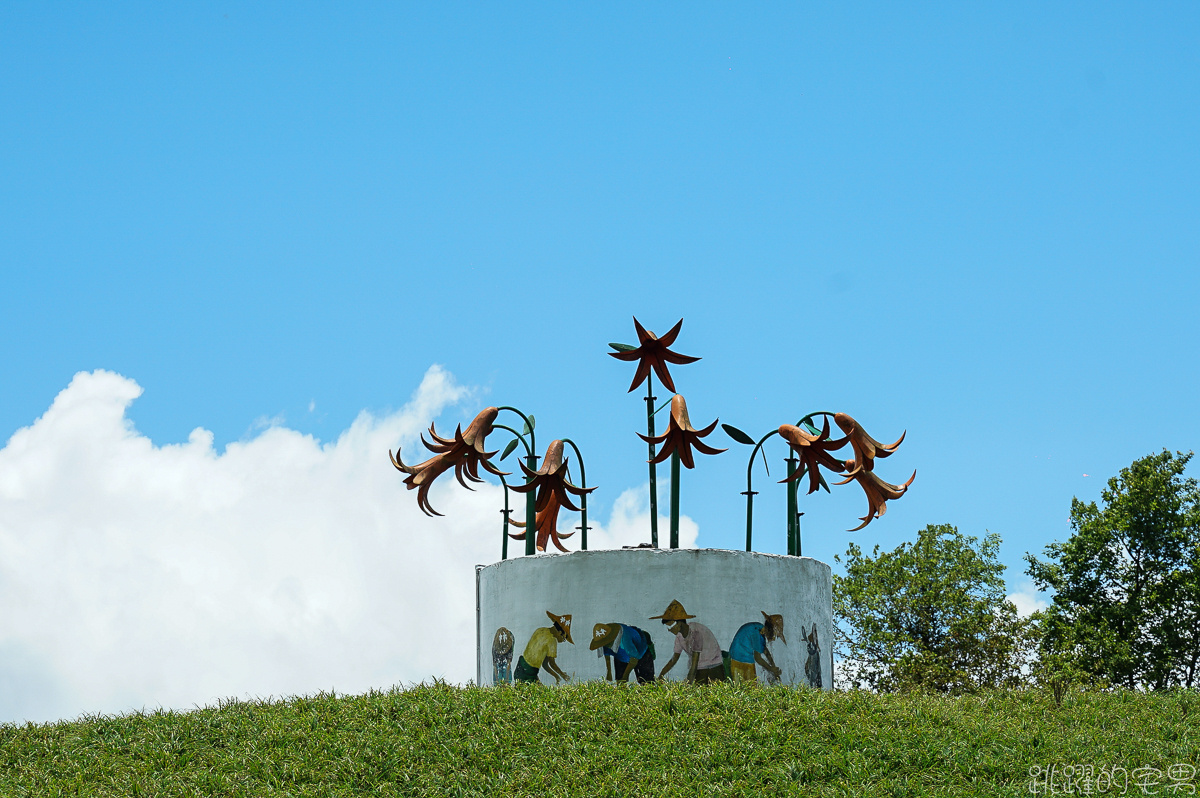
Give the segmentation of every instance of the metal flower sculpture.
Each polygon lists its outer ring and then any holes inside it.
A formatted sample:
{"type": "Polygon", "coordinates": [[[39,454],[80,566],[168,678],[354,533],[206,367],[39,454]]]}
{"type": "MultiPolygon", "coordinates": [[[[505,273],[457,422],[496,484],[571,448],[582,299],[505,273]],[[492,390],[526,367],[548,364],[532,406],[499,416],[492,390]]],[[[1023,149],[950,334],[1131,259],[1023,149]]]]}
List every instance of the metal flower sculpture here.
{"type": "Polygon", "coordinates": [[[425,514],[441,516],[429,503],[428,494],[431,485],[441,474],[453,467],[456,479],[464,487],[472,489],[463,478],[478,483],[483,482],[478,473],[479,466],[496,476],[505,476],[510,472],[502,472],[490,463],[490,458],[497,453],[485,451],[484,440],[492,431],[499,409],[495,407],[489,407],[481,411],[464,432],[459,424],[451,440],[438,436],[432,424],[428,430],[435,443],[427,442],[423,435],[421,441],[435,456],[415,466],[405,465],[401,459],[399,447],[394,456],[389,452],[389,458],[396,469],[409,475],[403,480],[409,490],[418,489],[418,505],[425,514]]]}
{"type": "Polygon", "coordinates": [[[794,425],[784,424],[762,436],[757,442],[742,430],[727,424],[722,426],[726,433],[737,442],[753,447],[747,467],[747,487],[743,494],[747,497],[746,551],[752,550],[753,513],[753,497],[757,494],[752,485],[754,459],[768,439],[777,434],[787,442],[789,449],[787,477],[779,481],[787,485],[787,549],[789,555],[801,555],[800,515],[797,505],[797,490],[800,480],[807,474],[809,482],[809,495],[820,488],[830,489],[821,472],[821,468],[846,476],[838,485],[857,480],[867,496],[870,510],[861,525],[849,531],[857,531],[886,511],[885,501],[901,497],[915,478],[915,474],[902,486],[891,485],[873,474],[874,459],[887,457],[894,453],[904,439],[904,433],[895,443],[884,445],[868,435],[859,423],[847,414],[821,411],[808,414],[794,425]],[[856,458],[844,461],[832,455],[848,443],[853,447],[856,458]],[[846,435],[837,439],[831,439],[829,420],[831,416],[846,435]],[[813,423],[817,416],[824,417],[820,431],[813,423]]]}
{"type": "Polygon", "coordinates": [[[703,454],[713,455],[727,451],[709,446],[700,440],[710,434],[717,427],[718,419],[702,430],[698,430],[691,424],[684,397],[678,394],[671,399],[671,416],[666,432],[660,436],[638,435],[650,445],[662,445],[659,451],[650,462],[661,462],[671,457],[670,547],[674,549],[679,547],[679,507],[680,473],[679,466],[681,462],[689,469],[694,469],[693,448],[703,454]]]}
{"type": "MultiPolygon", "coordinates": [[[[564,458],[564,442],[556,439],[549,446],[540,468],[536,472],[521,463],[521,467],[528,480],[525,484],[509,486],[512,491],[526,493],[536,489],[536,550],[545,552],[547,541],[552,541],[560,551],[567,552],[561,541],[575,533],[561,533],[556,529],[559,510],[564,507],[573,511],[581,510],[571,501],[570,494],[581,497],[593,491],[596,487],[584,488],[578,487],[567,480],[567,462],[564,458]]],[[[510,535],[515,539],[524,540],[529,533],[527,529],[521,533],[510,535]]],[[[525,527],[523,523],[509,521],[512,526],[525,527]]]]}
{"type": "Polygon", "coordinates": [[[798,426],[789,424],[781,425],[778,430],[780,435],[798,456],[800,467],[790,476],[780,481],[784,483],[798,480],[807,473],[809,480],[809,494],[817,491],[822,484],[818,466],[824,466],[828,469],[840,473],[844,471],[844,464],[829,453],[844,447],[848,438],[830,440],[828,418],[826,416],[822,431],[818,434],[812,434],[798,426]]]}
{"type": "Polygon", "coordinates": [[[717,427],[718,419],[702,430],[697,430],[690,422],[685,399],[682,395],[676,394],[671,400],[671,415],[667,430],[660,436],[650,437],[637,433],[645,442],[662,446],[652,462],[661,463],[673,454],[678,454],[680,460],[684,466],[690,469],[694,468],[693,448],[704,454],[712,455],[724,452],[727,449],[717,449],[700,441],[717,427]]]}
{"type": "Polygon", "coordinates": [[[899,499],[915,478],[915,470],[912,478],[902,486],[891,485],[873,474],[874,458],[886,458],[896,451],[906,433],[893,444],[883,445],[871,437],[856,420],[847,414],[839,412],[833,415],[835,422],[846,434],[844,438],[829,440],[829,415],[825,415],[823,427],[819,434],[814,435],[797,426],[783,424],[779,429],[780,434],[799,457],[801,467],[782,482],[791,482],[799,479],[807,471],[810,482],[809,494],[815,492],[822,482],[818,465],[840,474],[845,472],[846,478],[834,484],[841,485],[856,480],[863,489],[869,502],[869,511],[861,525],[848,531],[858,531],[886,511],[886,499],[899,499]],[[856,458],[843,461],[836,460],[829,453],[843,447],[849,441],[856,458]]]}
{"type": "MultiPolygon", "coordinates": [[[[635,317],[634,322],[639,343],[637,347],[620,343],[608,344],[616,351],[609,354],[618,359],[629,362],[637,361],[638,365],[629,393],[645,382],[647,387],[646,401],[647,427],[647,438],[655,438],[654,416],[659,411],[654,408],[653,380],[649,378],[651,370],[656,374],[664,387],[675,393],[675,385],[667,367],[667,363],[686,364],[695,362],[701,358],[679,354],[669,349],[678,335],[683,323],[682,318],[662,339],[645,329],[635,317]]],[[[649,499],[650,506],[651,546],[658,547],[658,503],[656,465],[657,461],[654,442],[648,443],[649,499]]]]}
{"type": "Polygon", "coordinates": [[[634,316],[634,322],[639,341],[639,347],[625,349],[623,344],[618,351],[609,353],[612,357],[629,362],[637,361],[638,365],[635,375],[628,392],[635,390],[647,379],[652,368],[663,386],[674,393],[675,386],[666,364],[689,364],[697,361],[701,358],[679,354],[669,349],[679,334],[683,322],[682,318],[665,336],[659,338],[651,331],[647,331],[634,316]]]}
{"type": "MultiPolygon", "coordinates": [[[[895,443],[887,445],[882,444],[871,437],[856,420],[847,414],[838,412],[834,416],[835,422],[846,433],[855,455],[852,461],[846,461],[857,463],[856,467],[869,471],[873,470],[875,458],[883,459],[893,454],[905,438],[906,430],[895,443]]],[[[828,422],[826,418],[826,429],[828,422]]]]}
{"type": "Polygon", "coordinates": [[[848,531],[858,531],[865,527],[870,521],[883,516],[886,511],[886,501],[898,499],[904,494],[915,479],[915,469],[910,479],[901,485],[893,485],[884,481],[864,465],[860,466],[855,460],[847,460],[844,465],[848,476],[835,485],[845,484],[853,480],[858,482],[865,492],[869,506],[868,514],[860,519],[863,523],[848,531]]]}

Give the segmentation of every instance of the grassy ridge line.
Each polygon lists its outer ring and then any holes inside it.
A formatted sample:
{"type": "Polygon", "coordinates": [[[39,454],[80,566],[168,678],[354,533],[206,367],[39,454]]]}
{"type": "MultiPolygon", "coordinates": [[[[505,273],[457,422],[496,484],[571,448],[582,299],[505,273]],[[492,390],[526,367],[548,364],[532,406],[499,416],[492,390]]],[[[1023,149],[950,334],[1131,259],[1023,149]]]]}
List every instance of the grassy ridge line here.
{"type": "Polygon", "coordinates": [[[458,688],[439,684],[350,697],[320,696],[273,702],[230,702],[197,711],[140,713],[42,725],[0,725],[0,795],[242,796],[677,795],[1029,795],[1029,767],[1057,764],[1165,768],[1180,762],[1200,766],[1197,692],[1164,694],[1072,694],[1059,709],[1045,694],[1030,691],[957,698],[675,684],[627,689],[591,682],[552,690],[533,686],[505,689],[458,688]]]}

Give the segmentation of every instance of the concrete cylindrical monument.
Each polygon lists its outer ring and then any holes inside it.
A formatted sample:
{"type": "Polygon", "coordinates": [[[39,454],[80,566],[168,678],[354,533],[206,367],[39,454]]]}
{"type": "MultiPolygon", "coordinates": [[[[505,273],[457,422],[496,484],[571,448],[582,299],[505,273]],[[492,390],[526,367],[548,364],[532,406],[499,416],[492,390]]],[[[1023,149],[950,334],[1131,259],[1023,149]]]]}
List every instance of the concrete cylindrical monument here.
{"type": "Polygon", "coordinates": [[[701,669],[719,662],[726,678],[830,689],[832,685],[831,568],[811,558],[714,549],[628,549],[584,551],[509,559],[477,569],[477,683],[486,686],[510,682],[520,668],[545,683],[553,683],[554,668],[579,681],[604,679],[622,655],[641,654],[642,674],[651,672],[645,659],[652,656],[655,676],[679,650],[681,655],[665,678],[679,681],[688,675],[692,653],[701,669]]]}

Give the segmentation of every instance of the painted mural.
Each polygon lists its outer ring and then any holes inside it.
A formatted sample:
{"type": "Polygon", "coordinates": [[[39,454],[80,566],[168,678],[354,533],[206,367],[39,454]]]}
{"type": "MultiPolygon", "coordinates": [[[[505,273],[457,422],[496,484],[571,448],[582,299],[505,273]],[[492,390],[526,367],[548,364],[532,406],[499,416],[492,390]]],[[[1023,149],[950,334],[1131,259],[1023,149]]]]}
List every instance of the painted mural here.
{"type": "Polygon", "coordinates": [[[805,664],[805,672],[807,684],[812,687],[822,688],[822,668],[816,623],[814,623],[810,634],[806,636],[807,648],[807,658],[805,664]]]}
{"type": "Polygon", "coordinates": [[[677,600],[672,600],[665,611],[661,614],[650,618],[659,620],[675,635],[673,656],[664,666],[660,675],[664,676],[673,669],[682,654],[687,654],[686,664],[687,670],[686,681],[700,683],[726,680],[726,673],[722,650],[715,636],[707,626],[693,620],[696,616],[687,613],[682,604],[677,600]]]}
{"type": "Polygon", "coordinates": [[[562,681],[570,681],[570,677],[557,666],[556,659],[558,655],[557,643],[566,642],[572,644],[571,631],[572,616],[570,614],[560,615],[546,610],[546,614],[552,622],[552,626],[538,628],[532,635],[519,659],[514,675],[514,680],[520,682],[535,683],[539,682],[539,673],[543,669],[555,679],[555,685],[562,681]]]}
{"type": "Polygon", "coordinates": [[[476,677],[485,686],[536,680],[546,685],[605,680],[623,687],[666,681],[700,683],[728,682],[754,685],[832,688],[830,652],[832,574],[828,565],[808,558],[713,549],[679,550],[634,549],[589,551],[561,555],[515,558],[478,569],[476,677]],[[503,657],[511,644],[511,677],[506,681],[503,657]]]}
{"type": "MultiPolygon", "coordinates": [[[[672,600],[662,613],[648,618],[660,621],[674,637],[672,655],[656,676],[654,642],[649,632],[635,625],[612,621],[594,623],[589,647],[604,664],[604,680],[626,685],[630,683],[647,684],[667,677],[683,657],[684,681],[699,684],[718,682],[780,684],[783,674],[771,649],[786,644],[784,615],[759,610],[762,620],[745,622],[734,634],[727,648],[723,648],[716,635],[687,611],[679,600],[672,600]]],[[[507,685],[514,682],[541,683],[540,674],[544,670],[558,684],[573,678],[560,669],[556,661],[559,643],[573,643],[570,632],[572,616],[545,611],[553,625],[536,629],[525,646],[514,673],[508,671],[515,645],[512,632],[503,625],[496,630],[492,644],[493,685],[507,685]]],[[[823,687],[821,655],[816,623],[812,622],[810,633],[802,634],[808,651],[804,664],[804,685],[817,688],[823,687]]]]}
{"type": "Polygon", "coordinates": [[[593,628],[593,638],[589,648],[597,651],[597,656],[605,659],[606,681],[614,681],[627,685],[632,674],[639,684],[653,682],[655,678],[654,664],[655,652],[653,642],[648,632],[635,626],[618,623],[597,623],[593,628]]]}
{"type": "Polygon", "coordinates": [[[506,685],[512,682],[511,664],[513,655],[514,643],[513,633],[504,626],[498,628],[493,639],[492,647],[493,685],[506,685]]]}
{"type": "Polygon", "coordinates": [[[772,654],[767,644],[778,639],[786,645],[783,629],[784,622],[781,614],[770,615],[761,611],[763,622],[754,621],[743,624],[738,630],[731,643],[729,651],[729,669],[732,680],[736,683],[758,681],[758,668],[763,668],[766,674],[765,681],[777,682],[783,672],[776,665],[772,654]]]}

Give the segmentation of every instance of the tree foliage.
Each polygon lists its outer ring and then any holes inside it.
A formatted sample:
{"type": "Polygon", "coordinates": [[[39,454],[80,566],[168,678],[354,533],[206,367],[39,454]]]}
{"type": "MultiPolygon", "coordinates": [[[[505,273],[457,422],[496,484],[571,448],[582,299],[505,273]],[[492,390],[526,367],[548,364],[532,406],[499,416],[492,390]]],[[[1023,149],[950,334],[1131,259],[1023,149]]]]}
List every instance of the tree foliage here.
{"type": "Polygon", "coordinates": [[[834,576],[833,599],[838,638],[836,649],[842,662],[842,676],[851,686],[883,691],[920,689],[957,695],[992,687],[1018,686],[1033,646],[1033,623],[1019,616],[1014,605],[1005,598],[1002,564],[997,559],[1000,537],[991,533],[981,542],[949,525],[931,525],[920,531],[916,543],[905,543],[890,552],[880,553],[878,545],[869,557],[852,543],[846,554],[846,576],[834,576]]]}
{"type": "Polygon", "coordinates": [[[1103,507],[1073,499],[1071,510],[1071,538],[1045,547],[1046,562],[1027,554],[1028,572],[1040,589],[1054,591],[1052,603],[1046,614],[1040,657],[1043,662],[1059,662],[1097,680],[1134,688],[1160,689],[1196,685],[1200,653],[1200,493],[1196,480],[1182,476],[1191,454],[1163,452],[1139,459],[1110,480],[1101,495],[1103,507]]]}

